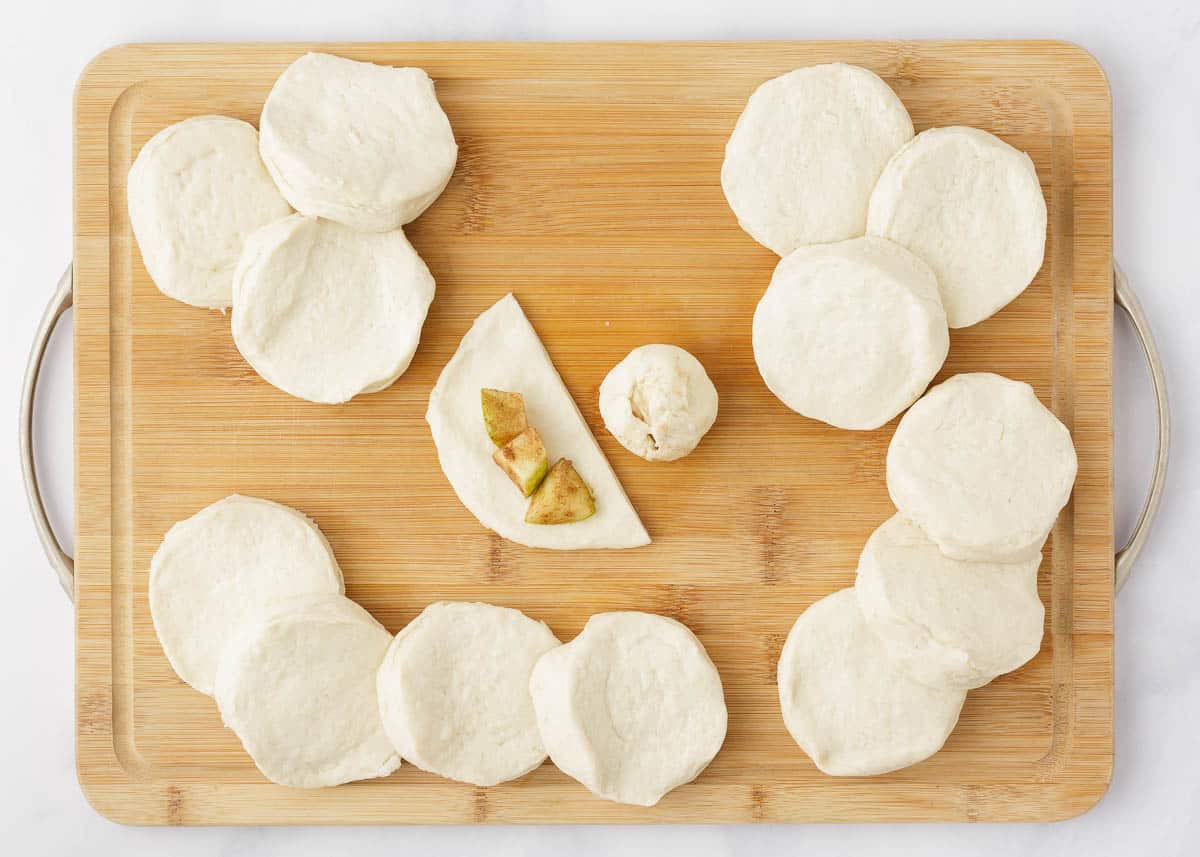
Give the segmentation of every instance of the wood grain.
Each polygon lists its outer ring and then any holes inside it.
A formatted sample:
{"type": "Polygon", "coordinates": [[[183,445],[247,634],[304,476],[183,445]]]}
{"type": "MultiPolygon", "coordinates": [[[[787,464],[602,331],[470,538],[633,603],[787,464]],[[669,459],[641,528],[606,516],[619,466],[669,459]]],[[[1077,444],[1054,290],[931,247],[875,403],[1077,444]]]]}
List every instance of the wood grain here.
{"type": "Polygon", "coordinates": [[[1093,806],[1107,787],[1112,763],[1111,104],[1103,72],[1081,48],[1058,42],[767,42],[761,43],[130,45],[102,53],[83,73],[76,95],[75,205],[77,514],[77,745],[79,778],[90,802],[110,818],[144,824],[475,822],[585,822],[1054,819],[1093,806]],[[724,143],[749,93],[763,80],[798,66],[833,60],[862,64],[881,74],[903,98],[918,128],[962,123],[983,127],[1031,153],[1046,194],[1051,221],[1046,265],[1026,294],[985,324],[954,332],[946,374],[987,369],[1028,381],[1073,431],[1081,465],[1074,498],[1057,523],[1040,576],[1048,629],[1042,652],[1023,669],[971,694],[945,750],[923,764],[883,777],[836,779],[820,774],[784,731],[773,679],[778,650],[795,617],[814,600],[850,583],[861,543],[892,512],[883,479],[884,454],[895,424],[867,433],[842,432],[798,417],[771,396],[754,369],[749,321],[776,259],[739,230],[718,185],[724,143]],[[278,787],[261,778],[211,704],[173,675],[154,636],[146,601],[148,561],[168,525],[234,490],[294,505],[319,521],[346,572],[348,592],[395,632],[434,599],[477,599],[524,609],[569,640],[592,612],[631,607],[677,617],[698,633],[722,673],[730,714],[728,742],[702,776],[649,810],[595,799],[549,764],[516,782],[485,790],[440,780],[409,766],[384,779],[307,793],[278,787]],[[460,164],[446,193],[408,232],[438,280],[438,292],[411,370],[386,391],[331,408],[292,399],[261,381],[235,351],[225,316],[188,307],[159,295],[144,271],[126,216],[125,175],[138,148],[161,127],[194,114],[218,112],[255,122],[265,94],[283,67],[311,46],[363,60],[423,66],[432,74],[461,146],[460,164]],[[516,292],[636,505],[655,543],[634,551],[557,553],[529,550],[493,537],[459,504],[439,468],[423,415],[429,390],[473,318],[509,290],[516,292]],[[704,362],[721,394],[719,421],[695,453],[676,464],[648,464],[628,454],[601,428],[596,391],[606,371],[634,346],[657,340],[679,344],[704,362]]]}

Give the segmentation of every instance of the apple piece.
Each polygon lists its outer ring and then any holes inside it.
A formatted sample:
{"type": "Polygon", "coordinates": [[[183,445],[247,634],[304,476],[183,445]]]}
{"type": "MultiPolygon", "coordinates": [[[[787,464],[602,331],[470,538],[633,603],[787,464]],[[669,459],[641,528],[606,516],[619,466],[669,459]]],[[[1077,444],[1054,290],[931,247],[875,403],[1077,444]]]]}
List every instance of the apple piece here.
{"type": "Polygon", "coordinates": [[[483,418],[488,435],[496,446],[503,446],[527,428],[528,424],[523,396],[519,393],[483,388],[481,392],[481,402],[483,418]]]}
{"type": "Polygon", "coordinates": [[[493,454],[493,460],[508,475],[524,496],[528,497],[537,489],[547,474],[549,462],[547,452],[540,436],[535,428],[528,427],[510,440],[493,454]]]}
{"type": "Polygon", "coordinates": [[[590,489],[568,459],[559,459],[548,472],[530,502],[525,518],[526,523],[537,524],[561,524],[582,521],[592,516],[596,510],[594,498],[590,489]]]}

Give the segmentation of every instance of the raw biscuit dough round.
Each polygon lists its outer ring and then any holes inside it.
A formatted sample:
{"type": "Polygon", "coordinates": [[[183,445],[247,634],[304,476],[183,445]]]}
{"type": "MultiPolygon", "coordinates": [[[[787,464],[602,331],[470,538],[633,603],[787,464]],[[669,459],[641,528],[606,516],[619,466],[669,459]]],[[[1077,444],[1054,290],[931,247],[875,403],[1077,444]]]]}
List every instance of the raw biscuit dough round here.
{"type": "Polygon", "coordinates": [[[1038,653],[1043,634],[1044,608],[1037,591],[1037,575],[1041,556],[1015,563],[968,562],[948,557],[915,525],[898,513],[878,528],[868,540],[859,559],[855,590],[865,620],[884,644],[890,657],[915,679],[931,687],[976,688],[1025,664],[1038,653]]]}
{"type": "Polygon", "coordinates": [[[292,209],[276,187],[260,157],[258,132],[249,123],[225,116],[208,115],[189,118],[159,131],[143,146],[128,173],[127,186],[129,218],[146,269],[161,292],[177,300],[203,308],[223,309],[230,306],[233,271],[246,238],[259,227],[290,214],[292,209]]]}
{"type": "Polygon", "coordinates": [[[235,732],[263,775],[277,784],[299,788],[316,788],[387,775],[398,768],[402,761],[385,734],[379,714],[375,685],[376,673],[393,637],[362,607],[339,594],[286,599],[246,627],[230,644],[221,660],[214,695],[224,723],[235,732]]]}
{"type": "Polygon", "coordinates": [[[311,52],[292,63],[279,77],[264,103],[260,121],[262,157],[284,196],[302,214],[334,220],[363,231],[390,231],[416,218],[438,197],[450,179],[458,154],[452,128],[436,97],[433,82],[423,69],[382,66],[311,52]]]}
{"type": "Polygon", "coordinates": [[[962,689],[933,689],[914,680],[889,658],[886,649],[863,619],[853,587],[830,594],[809,606],[795,622],[784,645],[778,664],[778,687],[784,721],[791,736],[822,772],[834,776],[867,776],[890,772],[922,761],[939,750],[955,726],[966,694],[962,689]]]}
{"type": "Polygon", "coordinates": [[[885,82],[866,68],[837,63],[801,68],[761,84],[750,98],[728,142],[721,174],[723,191],[742,228],[760,243],[783,257],[802,245],[842,241],[865,233],[868,199],[882,169],[896,151],[914,136],[913,124],[903,104],[885,82]]]}
{"type": "Polygon", "coordinates": [[[430,605],[396,636],[376,676],[379,706],[385,731],[402,757],[423,770],[479,786],[490,786],[520,777],[539,766],[546,759],[529,692],[529,676],[538,657],[561,644],[546,625],[514,609],[478,603],[441,602],[430,605]]]}
{"type": "Polygon", "coordinates": [[[720,749],[726,735],[727,715],[720,677],[699,640],[683,625],[666,617],[638,612],[613,612],[593,615],[576,639],[543,655],[532,672],[530,687],[543,742],[554,764],[599,796],[622,803],[653,806],[668,792],[698,776],[720,749]]]}
{"type": "Polygon", "coordinates": [[[269,604],[281,598],[314,593],[343,594],[343,575],[323,534],[309,518],[288,506],[257,498],[232,494],[171,527],[151,560],[148,597],[154,627],[167,658],[182,681],[211,696],[220,658],[229,640],[269,604]]]}
{"type": "Polygon", "coordinates": [[[886,475],[889,493],[898,510],[920,527],[948,556],[963,560],[1013,562],[1035,558],[1071,492],[1077,470],[1077,460],[1069,430],[1040,402],[1030,385],[990,373],[959,374],[933,388],[903,415],[887,452],[886,475]]]}
{"type": "Polygon", "coordinates": [[[718,395],[702,364],[688,351],[673,345],[651,344],[635,348],[607,374],[599,389],[599,406],[606,428],[627,450],[649,461],[672,461],[689,454],[711,427],[717,417],[718,395]]]}
{"type": "Polygon", "coordinates": [[[418,346],[421,330],[435,291],[434,278],[400,229],[384,233],[362,232],[338,223],[297,214],[261,228],[248,239],[234,278],[233,337],[240,352],[260,376],[288,394],[317,403],[342,403],[361,393],[372,393],[388,387],[407,369],[418,346]]]}
{"type": "Polygon", "coordinates": [[[950,127],[925,130],[894,155],[883,172],[870,199],[866,232],[894,240],[925,260],[935,272],[951,329],[965,327],[987,319],[1019,295],[1031,282],[1043,263],[1048,211],[1034,166],[1028,155],[987,132],[967,127],[950,127]]]}
{"type": "Polygon", "coordinates": [[[892,241],[866,236],[842,242],[800,248],[781,260],[753,318],[754,357],[765,383],[785,405],[803,415],[843,429],[869,430],[882,426],[914,402],[941,368],[949,349],[949,333],[932,271],[919,259],[892,241]]]}

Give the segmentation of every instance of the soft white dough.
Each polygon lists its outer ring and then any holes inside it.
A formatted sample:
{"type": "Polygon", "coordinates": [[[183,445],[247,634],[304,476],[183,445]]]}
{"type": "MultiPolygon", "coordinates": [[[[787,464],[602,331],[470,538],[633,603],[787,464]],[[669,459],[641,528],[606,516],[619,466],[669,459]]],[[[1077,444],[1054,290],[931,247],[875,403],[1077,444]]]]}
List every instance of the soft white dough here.
{"type": "Polygon", "coordinates": [[[699,640],[683,625],[667,617],[637,612],[614,612],[593,615],[576,639],[543,655],[534,668],[530,684],[538,724],[547,750],[554,764],[598,796],[623,803],[653,807],[667,792],[696,778],[718,752],[726,735],[727,715],[720,677],[699,640]]]}
{"type": "Polygon", "coordinates": [[[397,635],[376,675],[380,711],[385,731],[402,757],[423,770],[479,786],[490,786],[522,776],[542,764],[547,755],[540,739],[529,690],[530,673],[539,656],[561,644],[546,625],[514,609],[478,603],[441,602],[430,605],[397,635]]]}
{"type": "Polygon", "coordinates": [[[915,525],[898,513],[878,528],[867,541],[859,560],[855,585],[858,603],[868,624],[884,643],[890,657],[915,679],[928,686],[970,689],[986,684],[999,675],[1019,668],[1038,653],[1043,634],[1044,608],[1037,591],[1037,575],[1041,556],[1015,563],[969,562],[948,557],[915,525]]]}
{"type": "Polygon", "coordinates": [[[457,146],[449,122],[436,97],[433,82],[422,69],[383,66],[311,52],[296,60],[280,75],[264,103],[260,121],[262,157],[283,194],[297,210],[307,215],[331,219],[365,231],[390,231],[416,218],[439,196],[451,177],[457,158],[457,146]]]}
{"type": "Polygon", "coordinates": [[[1039,401],[1031,386],[991,373],[958,374],[930,390],[901,418],[887,452],[886,474],[889,493],[898,510],[923,529],[944,553],[957,559],[1002,562],[1026,561],[1037,556],[1062,507],[1068,502],[1077,471],[1077,460],[1069,430],[1039,401]]]}
{"type": "Polygon", "coordinates": [[[754,357],[765,383],[787,406],[801,414],[843,429],[871,430],[880,427],[915,402],[943,364],[949,348],[949,335],[933,272],[922,261],[898,245],[880,238],[863,237],[837,243],[802,247],[781,260],[753,318],[754,357]]]}
{"type": "Polygon", "coordinates": [[[142,147],[127,177],[128,212],[145,267],[157,287],[167,296],[197,307],[223,309],[230,306],[232,276],[245,239],[258,228],[291,213],[290,207],[273,182],[260,157],[258,132],[249,123],[225,116],[208,115],[189,118],[159,131],[142,147]]]}
{"type": "Polygon", "coordinates": [[[151,560],[148,597],[154,627],[169,662],[182,680],[203,693],[212,695],[219,660],[230,638],[274,600],[303,594],[344,592],[343,577],[328,543],[314,522],[292,508],[260,498],[232,495],[171,526],[151,560]]]}
{"type": "Polygon", "coordinates": [[[220,664],[214,695],[224,723],[235,732],[263,775],[277,784],[299,788],[316,788],[387,775],[398,768],[402,762],[384,732],[377,703],[374,677],[393,637],[359,605],[337,594],[287,599],[273,604],[272,609],[247,626],[228,646],[220,664]]]}
{"type": "Polygon", "coordinates": [[[916,681],[890,659],[884,645],[866,624],[858,605],[853,587],[830,594],[809,606],[793,625],[779,658],[778,687],[784,721],[792,737],[822,772],[835,776],[866,776],[890,772],[919,762],[939,751],[956,724],[966,693],[960,689],[934,689],[916,681]]]}
{"type": "Polygon", "coordinates": [[[717,417],[718,395],[702,364],[686,350],[673,345],[653,344],[635,348],[607,374],[599,389],[599,408],[607,429],[630,452],[650,461],[672,461],[689,454],[711,427],[717,417]]]}
{"type": "Polygon", "coordinates": [[[865,68],[835,63],[802,68],[763,83],[751,96],[727,144],[721,175],[723,191],[742,228],[759,242],[783,257],[802,245],[840,241],[864,234],[869,196],[888,159],[913,136],[914,128],[904,105],[883,80],[865,68]]]}
{"type": "Polygon", "coordinates": [[[950,127],[924,130],[890,160],[870,198],[867,232],[894,240],[925,260],[937,276],[950,327],[966,327],[986,319],[1018,296],[1031,282],[1043,263],[1048,213],[1034,165],[1028,155],[987,132],[967,127],[950,127]]]}
{"type": "Polygon", "coordinates": [[[439,462],[458,498],[483,526],[508,539],[527,546],[553,549],[626,548],[648,544],[650,539],[617,478],[516,299],[510,293],[477,318],[440,375],[430,397],[426,416],[437,448],[439,462]],[[520,393],[524,399],[529,423],[541,434],[551,461],[567,457],[594,494],[596,513],[583,521],[556,525],[529,524],[523,521],[528,504],[491,457],[495,449],[484,427],[479,392],[485,387],[520,393]]]}
{"type": "Polygon", "coordinates": [[[380,391],[392,383],[410,366],[436,286],[427,268],[400,229],[384,233],[362,232],[338,223],[297,214],[262,228],[248,238],[234,278],[232,333],[239,351],[262,378],[290,395],[318,403],[342,403],[359,394],[380,391]]]}

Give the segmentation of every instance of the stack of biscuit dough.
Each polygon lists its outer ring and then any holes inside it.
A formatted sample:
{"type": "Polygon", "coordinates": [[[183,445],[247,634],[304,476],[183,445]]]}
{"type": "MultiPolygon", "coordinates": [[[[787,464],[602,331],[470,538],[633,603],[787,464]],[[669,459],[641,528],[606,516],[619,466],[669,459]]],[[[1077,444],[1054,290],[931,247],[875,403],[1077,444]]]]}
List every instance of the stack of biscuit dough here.
{"type": "Polygon", "coordinates": [[[338,403],[388,387],[408,368],[436,288],[433,278],[401,228],[420,215],[445,188],[455,167],[458,147],[429,77],[422,69],[386,67],[312,52],[293,62],[279,77],[263,105],[258,130],[242,120],[213,115],[188,118],[157,133],[140,151],[128,176],[128,205],[131,224],[148,273],[162,293],[193,306],[232,311],[231,331],[240,353],[262,378],[288,394],[317,403],[338,403]]]}
{"type": "Polygon", "coordinates": [[[739,223],[750,236],[782,257],[753,318],[753,346],[756,363],[768,388],[788,407],[803,415],[844,429],[873,430],[889,422],[916,401],[940,369],[949,349],[949,330],[982,322],[1018,296],[1032,281],[1043,262],[1047,210],[1031,158],[988,132],[966,127],[933,128],[916,135],[906,107],[886,83],[868,69],[833,63],[802,68],[765,82],[751,96],[728,141],[721,176],[723,191],[739,223]]]}
{"type": "Polygon", "coordinates": [[[548,758],[599,797],[650,807],[673,789],[694,779],[713,759],[725,739],[727,716],[721,680],[704,647],[689,629],[671,618],[636,611],[592,615],[582,632],[564,646],[545,624],[514,609],[480,603],[440,602],[429,605],[394,637],[363,608],[346,597],[342,574],[329,543],[314,522],[295,509],[262,499],[232,494],[170,528],[152,559],[148,594],[154,626],[167,659],[183,682],[214,698],[224,723],[234,731],[264,777],[288,787],[312,788],[389,775],[405,760],[428,772],[485,788],[527,775],[548,758]]]}
{"type": "Polygon", "coordinates": [[[901,100],[872,71],[838,63],[800,69],[762,84],[751,96],[727,145],[721,185],[742,228],[782,258],[753,318],[755,361],[768,388],[790,409],[839,428],[876,430],[903,412],[889,448],[886,471],[890,495],[898,511],[870,536],[860,556],[855,585],[814,602],[796,621],[780,655],[777,679],[783,716],[789,732],[820,770],[833,775],[877,775],[921,761],[942,747],[956,723],[967,692],[1025,664],[1039,652],[1045,617],[1036,585],[1042,547],[1070,493],[1078,467],[1069,431],[1038,399],[1031,386],[985,372],[955,376],[925,393],[949,352],[949,329],[974,325],[997,312],[1028,287],[1043,262],[1047,213],[1036,171],[1029,157],[986,131],[963,127],[935,128],[916,134],[901,100]]]}
{"type": "Polygon", "coordinates": [[[1021,666],[1039,653],[1045,614],[1037,586],[1043,547],[1062,507],[1068,502],[1078,467],[1069,430],[1039,401],[1031,386],[989,373],[959,374],[930,390],[902,418],[889,446],[886,466],[888,491],[898,511],[871,534],[859,557],[855,584],[813,603],[796,621],[780,654],[777,677],[782,713],[789,732],[822,772],[833,775],[883,774],[920,761],[940,750],[954,727],[967,692],[1021,666]]]}

